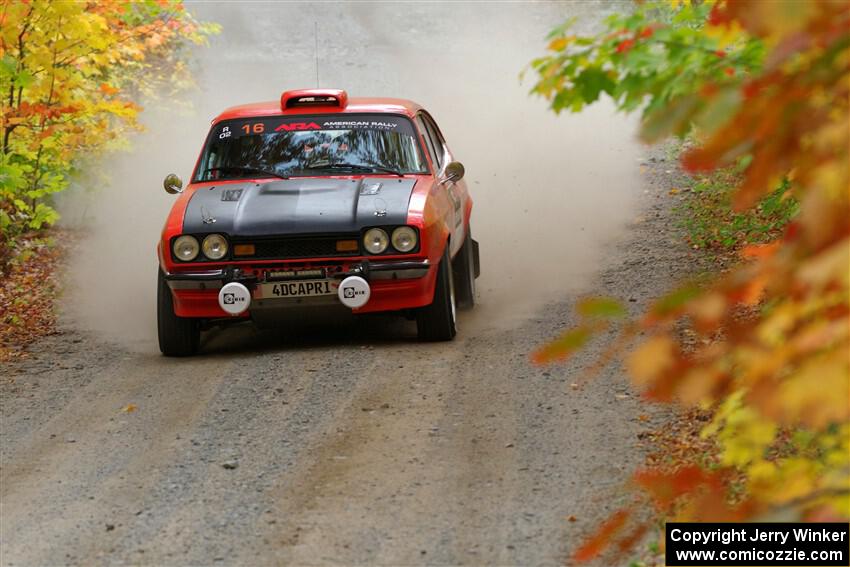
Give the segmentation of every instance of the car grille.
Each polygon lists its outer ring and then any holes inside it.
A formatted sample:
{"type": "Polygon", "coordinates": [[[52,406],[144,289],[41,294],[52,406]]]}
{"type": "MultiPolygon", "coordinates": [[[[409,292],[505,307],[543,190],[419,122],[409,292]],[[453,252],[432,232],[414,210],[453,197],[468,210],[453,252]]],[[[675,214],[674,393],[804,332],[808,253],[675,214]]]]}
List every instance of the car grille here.
{"type": "Polygon", "coordinates": [[[336,243],[340,240],[360,240],[358,235],[342,235],[329,237],[287,237],[257,240],[241,240],[233,244],[255,244],[255,254],[244,259],[254,258],[259,259],[278,259],[301,258],[357,256],[360,250],[341,252],[336,250],[336,243]]]}

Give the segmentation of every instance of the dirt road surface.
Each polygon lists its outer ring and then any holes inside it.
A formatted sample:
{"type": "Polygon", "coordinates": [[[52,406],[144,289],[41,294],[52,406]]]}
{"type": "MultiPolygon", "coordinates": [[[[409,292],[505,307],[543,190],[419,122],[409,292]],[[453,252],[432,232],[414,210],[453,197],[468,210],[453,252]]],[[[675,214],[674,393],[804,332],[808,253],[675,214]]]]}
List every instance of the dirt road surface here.
{"type": "MultiPolygon", "coordinates": [[[[515,85],[520,65],[539,52],[547,29],[572,11],[571,4],[484,8],[475,4],[450,12],[447,4],[369,5],[368,10],[309,8],[281,20],[280,5],[256,3],[252,20],[235,4],[201,4],[196,10],[225,24],[225,32],[202,57],[202,88],[208,88],[215,60],[242,78],[260,72],[271,38],[280,44],[275,56],[299,63],[308,49],[275,26],[308,27],[311,62],[313,21],[333,36],[326,73],[364,93],[369,64],[379,65],[374,92],[394,88],[414,98],[416,89],[401,79],[418,75],[400,64],[446,63],[448,71],[430,92],[456,153],[467,152],[484,259],[480,306],[460,317],[457,341],[439,344],[417,344],[413,323],[388,317],[302,324],[285,330],[258,332],[248,325],[210,333],[198,358],[166,360],[156,350],[149,323],[155,266],[117,267],[112,281],[140,294],[120,302],[107,287],[91,292],[103,302],[96,317],[69,306],[64,331],[33,346],[30,359],[4,367],[0,381],[0,561],[1,565],[534,564],[562,564],[589,531],[625,497],[621,484],[643,457],[636,437],[663,419],[641,403],[614,366],[580,387],[580,367],[534,368],[528,353],[573,321],[572,305],[584,293],[620,296],[635,310],[670,286],[687,268],[687,250],[671,227],[668,192],[675,169],[662,152],[637,148],[628,138],[633,123],[604,110],[590,122],[562,123],[525,99],[526,86],[515,85]],[[484,62],[484,69],[468,67],[474,93],[492,97],[488,112],[508,126],[475,136],[458,123],[451,96],[468,96],[457,73],[470,56],[484,62]],[[433,50],[412,54],[391,42],[412,35],[417,45],[433,36],[433,50]],[[479,151],[504,144],[520,156],[509,164],[498,151],[479,151]],[[488,34],[512,38],[508,45],[481,47],[488,34]],[[530,136],[542,136],[535,152],[524,152],[530,136]],[[489,86],[512,80],[502,97],[489,86]],[[540,126],[543,131],[519,131],[523,121],[540,126]],[[549,216],[562,221],[543,228],[549,216]],[[543,247],[528,253],[525,243],[543,247]]],[[[93,231],[131,249],[139,239],[148,255],[168,203],[151,184],[123,224],[148,236],[131,238],[98,216],[93,231]]],[[[150,160],[173,141],[173,121],[153,129],[133,157],[150,160]]],[[[203,115],[187,156],[198,149],[208,115],[203,115]]],[[[292,63],[291,72],[306,81],[315,70],[292,63]]],[[[470,123],[484,130],[486,119],[470,110],[470,123]]],[[[595,343],[579,359],[587,362],[601,351],[595,343]]],[[[93,301],[69,290],[68,303],[93,301]]],[[[114,165],[117,173],[134,163],[129,157],[114,165]]],[[[190,129],[200,119],[190,116],[182,125],[190,129]]],[[[112,211],[125,195],[104,207],[112,211]]]]}

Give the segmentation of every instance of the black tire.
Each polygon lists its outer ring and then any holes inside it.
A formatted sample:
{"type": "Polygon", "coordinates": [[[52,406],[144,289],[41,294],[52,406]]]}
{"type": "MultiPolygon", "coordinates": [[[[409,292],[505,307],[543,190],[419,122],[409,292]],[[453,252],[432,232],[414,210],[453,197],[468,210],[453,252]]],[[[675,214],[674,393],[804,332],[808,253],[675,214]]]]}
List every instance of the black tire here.
{"type": "Polygon", "coordinates": [[[475,303],[475,295],[476,291],[475,286],[475,251],[470,229],[468,227],[464,243],[453,261],[453,272],[457,306],[462,309],[471,309],[475,303]]]}
{"type": "Polygon", "coordinates": [[[198,351],[200,340],[200,321],[197,319],[177,317],[174,312],[172,293],[161,270],[158,275],[157,310],[158,336],[160,350],[164,356],[192,356],[198,351]]]}
{"type": "Polygon", "coordinates": [[[442,258],[439,264],[437,273],[434,296],[431,304],[418,309],[416,318],[417,322],[418,338],[424,341],[448,341],[453,339],[456,334],[455,315],[455,304],[454,283],[452,275],[452,266],[447,244],[442,258]]]}

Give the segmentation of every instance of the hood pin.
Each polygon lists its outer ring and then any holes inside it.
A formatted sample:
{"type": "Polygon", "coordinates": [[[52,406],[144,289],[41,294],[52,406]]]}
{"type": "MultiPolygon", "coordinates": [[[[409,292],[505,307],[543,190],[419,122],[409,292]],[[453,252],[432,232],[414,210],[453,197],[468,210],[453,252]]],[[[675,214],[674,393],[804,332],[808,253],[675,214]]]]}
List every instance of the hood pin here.
{"type": "Polygon", "coordinates": [[[380,198],[374,199],[375,212],[375,216],[379,217],[383,217],[387,216],[387,205],[385,201],[380,198]]]}
{"type": "Polygon", "coordinates": [[[202,222],[205,224],[211,224],[216,223],[217,219],[211,215],[209,213],[205,207],[202,205],[200,210],[202,218],[202,222]]]}

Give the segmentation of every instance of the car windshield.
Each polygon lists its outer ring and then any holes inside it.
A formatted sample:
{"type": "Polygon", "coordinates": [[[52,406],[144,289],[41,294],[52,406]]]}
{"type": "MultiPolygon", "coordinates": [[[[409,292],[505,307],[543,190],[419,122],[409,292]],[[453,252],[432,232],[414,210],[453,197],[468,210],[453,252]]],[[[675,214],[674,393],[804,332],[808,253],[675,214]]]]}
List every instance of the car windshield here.
{"type": "Polygon", "coordinates": [[[275,176],[279,177],[358,174],[422,174],[428,172],[411,122],[405,117],[397,115],[369,115],[335,114],[318,116],[302,115],[279,117],[263,117],[222,121],[213,126],[206,144],[195,177],[196,181],[275,176]]]}

